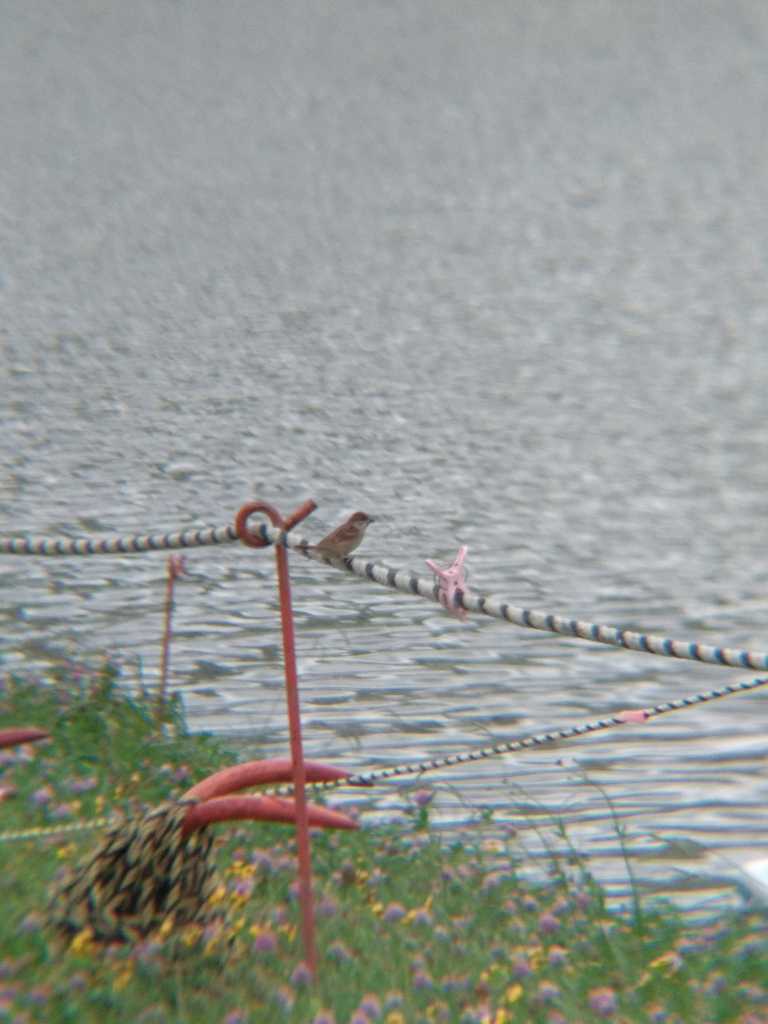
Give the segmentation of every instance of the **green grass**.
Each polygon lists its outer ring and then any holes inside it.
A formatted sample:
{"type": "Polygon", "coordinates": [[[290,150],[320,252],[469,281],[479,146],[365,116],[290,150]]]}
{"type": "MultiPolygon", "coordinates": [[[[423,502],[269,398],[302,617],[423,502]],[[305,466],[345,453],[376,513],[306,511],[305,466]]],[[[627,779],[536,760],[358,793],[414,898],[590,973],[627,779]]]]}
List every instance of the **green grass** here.
{"type": "MultiPolygon", "coordinates": [[[[247,1022],[326,1022],[516,1022],[672,1021],[757,1023],[768,1021],[768,935],[764,916],[726,913],[706,926],[692,926],[669,904],[642,905],[642,913],[608,913],[603,893],[582,863],[553,860],[547,884],[522,883],[514,873],[519,851],[486,843],[469,829],[460,844],[430,832],[427,806],[399,826],[314,834],[313,851],[320,967],[314,986],[302,981],[298,907],[293,894],[294,866],[292,830],[278,825],[216,826],[215,855],[220,878],[214,905],[220,921],[206,927],[174,928],[170,919],[144,941],[98,947],[84,933],[64,944],[46,924],[45,913],[53,877],[89,853],[100,833],[83,831],[0,844],[0,1020],[53,1024],[247,1022]]],[[[187,735],[178,708],[172,705],[161,728],[148,701],[126,697],[110,664],[72,667],[42,680],[8,677],[0,690],[0,727],[33,724],[51,730],[52,742],[1,753],[0,785],[13,785],[18,793],[0,804],[0,830],[35,828],[118,810],[132,816],[181,793],[193,782],[235,759],[215,739],[187,735]]]]}

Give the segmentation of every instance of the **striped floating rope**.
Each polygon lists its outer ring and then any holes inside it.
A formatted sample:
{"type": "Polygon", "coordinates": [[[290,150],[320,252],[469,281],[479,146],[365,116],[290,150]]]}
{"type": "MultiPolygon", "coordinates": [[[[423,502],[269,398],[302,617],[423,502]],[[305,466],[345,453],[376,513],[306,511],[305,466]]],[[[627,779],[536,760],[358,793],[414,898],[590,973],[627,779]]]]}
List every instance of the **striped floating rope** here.
{"type": "MultiPolygon", "coordinates": [[[[661,656],[759,671],[768,669],[768,653],[710,645],[647,634],[515,606],[502,598],[458,592],[456,606],[519,626],[661,656]]],[[[233,525],[170,533],[97,539],[76,539],[12,538],[0,539],[0,553],[55,556],[98,554],[119,554],[237,542],[239,538],[233,525]]],[[[248,529],[267,544],[279,544],[296,550],[306,557],[384,586],[439,603],[439,588],[434,579],[420,576],[410,570],[398,569],[353,555],[342,559],[328,557],[314,550],[310,542],[292,532],[284,532],[264,522],[248,529]]]]}
{"type": "MultiPolygon", "coordinates": [[[[610,717],[499,743],[486,747],[461,751],[426,761],[407,763],[322,782],[307,783],[307,788],[316,791],[326,791],[348,786],[367,786],[394,778],[415,775],[543,746],[602,731],[621,725],[638,724],[665,714],[726,697],[755,690],[768,684],[768,677],[761,677],[730,684],[704,692],[661,703],[650,708],[624,711],[610,717]]],[[[101,818],[84,822],[19,831],[0,833],[0,842],[37,838],[114,825],[115,818],[101,818]]],[[[293,794],[292,786],[287,785],[262,791],[265,796],[284,796],[293,794]]]]}
{"type": "MultiPolygon", "coordinates": [[[[712,690],[661,703],[650,708],[624,711],[610,717],[496,744],[487,747],[462,751],[426,761],[409,763],[352,775],[345,778],[309,784],[313,790],[337,789],[343,786],[367,786],[396,777],[422,774],[426,772],[473,762],[509,753],[514,753],[606,730],[619,725],[637,724],[668,713],[736,694],[752,691],[768,684],[768,677],[762,677],[723,686],[712,690]]],[[[288,785],[268,791],[266,795],[284,796],[292,790],[288,785]]]]}
{"type": "Polygon", "coordinates": [[[0,554],[43,556],[80,556],[100,554],[126,554],[150,551],[166,550],[238,542],[238,536],[233,526],[193,529],[163,533],[122,536],[97,539],[83,538],[72,539],[66,538],[59,539],[24,537],[0,538],[0,554]]]}
{"type": "Polygon", "coordinates": [[[19,830],[0,832],[0,842],[9,841],[15,841],[62,836],[67,834],[110,827],[119,820],[118,816],[106,816],[86,820],[50,826],[45,826],[19,830]]]}

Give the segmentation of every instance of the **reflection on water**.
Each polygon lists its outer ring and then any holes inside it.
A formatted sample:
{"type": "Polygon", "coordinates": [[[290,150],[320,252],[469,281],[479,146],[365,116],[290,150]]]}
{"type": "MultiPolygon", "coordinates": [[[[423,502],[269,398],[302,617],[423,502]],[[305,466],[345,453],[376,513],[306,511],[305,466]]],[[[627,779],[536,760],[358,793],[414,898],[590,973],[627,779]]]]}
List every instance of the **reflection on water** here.
{"type": "MultiPolygon", "coordinates": [[[[231,521],[239,503],[256,495],[287,511],[310,496],[321,506],[302,531],[317,538],[357,507],[376,515],[364,552],[423,573],[425,557],[444,563],[467,543],[471,587],[528,607],[682,638],[764,649],[768,603],[765,561],[766,451],[765,139],[753,130],[768,102],[761,7],[748,34],[704,3],[690,19],[666,5],[544,4],[446,12],[441,4],[354,5],[342,13],[305,4],[220,10],[193,5],[161,12],[147,0],[95,21],[87,3],[9,18],[0,43],[9,116],[1,129],[0,198],[9,211],[1,260],[0,530],[55,535],[141,532],[231,521]],[[33,81],[24,62],[31,45],[38,55],[33,81]]],[[[463,625],[428,603],[292,559],[307,752],[356,769],[431,756],[572,723],[716,686],[726,671],[547,636],[472,617],[463,625]]],[[[651,723],[438,774],[436,815],[459,829],[491,807],[535,861],[556,821],[618,887],[626,881],[612,814],[624,824],[644,878],[681,878],[676,869],[721,874],[765,850],[766,752],[764,694],[724,700],[651,723]]],[[[286,739],[272,555],[219,547],[189,553],[190,577],[179,583],[171,685],[183,694],[191,727],[229,734],[251,754],[284,751],[286,739]]],[[[157,679],[165,558],[144,555],[53,560],[0,559],[0,636],[5,667],[43,666],[74,653],[119,651],[127,685],[157,679]]],[[[376,813],[395,813],[407,800],[402,786],[388,785],[376,813]]]]}

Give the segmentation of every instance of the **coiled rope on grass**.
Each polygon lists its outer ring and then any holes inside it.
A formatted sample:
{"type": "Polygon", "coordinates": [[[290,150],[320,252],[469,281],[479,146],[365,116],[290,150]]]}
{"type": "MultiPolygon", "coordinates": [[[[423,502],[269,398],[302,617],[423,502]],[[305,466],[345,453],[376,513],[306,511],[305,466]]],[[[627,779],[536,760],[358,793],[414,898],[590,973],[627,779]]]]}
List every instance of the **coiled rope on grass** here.
{"type": "MultiPolygon", "coordinates": [[[[556,743],[603,731],[620,725],[639,724],[662,715],[737,694],[749,692],[768,685],[768,677],[759,677],[730,684],[707,691],[658,704],[649,708],[623,711],[609,717],[502,742],[481,748],[465,750],[424,761],[411,762],[351,775],[344,778],[306,784],[308,790],[323,791],[338,789],[345,786],[368,786],[398,777],[419,776],[428,772],[556,743]]],[[[41,838],[105,827],[114,825],[114,817],[103,817],[82,822],[0,833],[0,842],[41,838]]],[[[291,795],[294,789],[289,785],[262,791],[263,795],[276,796],[291,795]]]]}
{"type": "MultiPolygon", "coordinates": [[[[466,592],[457,593],[457,607],[504,621],[517,626],[650,654],[736,668],[745,668],[759,671],[768,669],[768,653],[673,639],[514,606],[503,598],[466,592]]],[[[99,539],[0,538],[0,554],[55,556],[102,554],[125,554],[238,542],[239,537],[234,525],[176,532],[134,535],[99,539]]],[[[310,542],[292,532],[285,532],[263,522],[249,528],[252,535],[260,537],[266,545],[279,544],[297,551],[306,557],[383,586],[439,603],[439,588],[433,577],[420,576],[411,570],[399,569],[357,555],[340,559],[327,557],[315,551],[310,542]]]]}

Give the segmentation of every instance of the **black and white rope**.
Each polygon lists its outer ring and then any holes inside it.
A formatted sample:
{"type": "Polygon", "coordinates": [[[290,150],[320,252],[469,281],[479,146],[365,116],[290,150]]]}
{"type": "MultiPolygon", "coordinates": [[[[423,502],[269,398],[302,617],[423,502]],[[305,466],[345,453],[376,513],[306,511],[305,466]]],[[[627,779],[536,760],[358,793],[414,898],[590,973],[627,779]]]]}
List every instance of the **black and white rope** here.
{"type": "MultiPolygon", "coordinates": [[[[506,741],[486,747],[462,751],[425,761],[408,763],[357,774],[344,778],[308,784],[308,789],[325,791],[348,786],[370,786],[376,783],[399,777],[418,776],[427,772],[469,763],[510,753],[514,753],[571,739],[605,730],[620,725],[639,724],[656,717],[724,697],[747,692],[768,685],[768,677],[762,677],[727,685],[705,692],[662,703],[646,709],[637,709],[636,714],[644,717],[637,719],[630,717],[634,712],[624,712],[610,717],[529,736],[516,740],[506,741]]],[[[266,791],[266,795],[284,796],[292,793],[292,786],[284,786],[266,791]]]]}
{"type": "MultiPolygon", "coordinates": [[[[458,596],[458,605],[467,611],[483,614],[515,625],[650,654],[723,666],[761,671],[768,669],[768,653],[673,639],[514,606],[502,598],[466,592],[458,596]]],[[[233,525],[172,533],[97,539],[66,539],[20,538],[0,539],[0,554],[58,555],[117,554],[160,550],[237,542],[238,538],[233,525]]],[[[263,522],[248,528],[268,544],[280,544],[298,551],[306,557],[395,590],[439,602],[439,588],[433,577],[420,576],[409,570],[393,568],[382,563],[356,556],[340,559],[327,557],[315,551],[310,542],[293,532],[286,533],[263,522]]]]}
{"type": "Polygon", "coordinates": [[[203,528],[163,533],[122,536],[102,538],[64,538],[58,539],[27,537],[0,538],[0,554],[43,556],[80,556],[100,554],[123,554],[176,549],[237,542],[238,537],[233,525],[216,528],[203,528]]]}
{"type": "MultiPolygon", "coordinates": [[[[626,712],[574,726],[570,726],[480,748],[461,751],[425,761],[407,763],[369,771],[330,781],[309,783],[307,789],[315,791],[335,790],[347,786],[369,786],[395,778],[423,775],[428,772],[456,766],[556,743],[627,724],[639,724],[662,715],[737,694],[749,692],[768,685],[768,677],[761,677],[726,685],[704,692],[661,703],[649,708],[626,712]]],[[[0,842],[44,837],[114,825],[114,818],[102,818],[78,823],[0,833],[0,842]]],[[[292,796],[293,790],[291,784],[263,791],[263,795],[280,796],[292,796]]]]}

